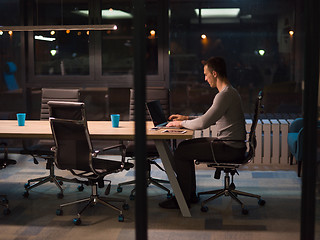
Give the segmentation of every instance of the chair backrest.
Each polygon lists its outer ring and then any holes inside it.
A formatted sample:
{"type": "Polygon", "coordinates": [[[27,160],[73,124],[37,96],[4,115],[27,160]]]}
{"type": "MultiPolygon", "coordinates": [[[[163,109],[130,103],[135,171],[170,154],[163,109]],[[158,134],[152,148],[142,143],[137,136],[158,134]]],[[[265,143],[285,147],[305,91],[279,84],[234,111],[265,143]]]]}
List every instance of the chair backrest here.
{"type": "Polygon", "coordinates": [[[249,152],[248,150],[246,159],[250,159],[254,157],[255,149],[257,144],[256,135],[255,133],[259,117],[259,115],[262,111],[263,107],[262,102],[263,97],[263,93],[264,92],[260,91],[257,97],[255,104],[254,114],[253,116],[251,128],[249,134],[248,142],[249,144],[249,152]]]}
{"type": "MultiPolygon", "coordinates": [[[[170,100],[170,93],[169,89],[160,87],[147,87],[146,90],[146,102],[157,100],[159,100],[164,112],[165,116],[169,118],[170,112],[170,103],[169,98],[170,100]]],[[[134,120],[134,112],[135,108],[134,101],[134,89],[130,89],[130,101],[129,116],[129,120],[132,121],[134,120]]],[[[146,111],[146,120],[151,120],[150,116],[149,115],[147,109],[146,111]]]]}
{"type": "Polygon", "coordinates": [[[92,167],[92,154],[93,150],[89,134],[85,112],[85,104],[80,102],[67,102],[49,101],[48,104],[50,112],[50,123],[55,143],[55,162],[58,168],[63,169],[74,170],[91,171],[92,167]]]}
{"type": "Polygon", "coordinates": [[[47,88],[43,88],[42,91],[41,104],[41,108],[40,119],[43,120],[48,120],[49,118],[49,110],[48,101],[59,101],[74,102],[78,102],[80,97],[80,93],[79,89],[61,89],[47,88]]]}

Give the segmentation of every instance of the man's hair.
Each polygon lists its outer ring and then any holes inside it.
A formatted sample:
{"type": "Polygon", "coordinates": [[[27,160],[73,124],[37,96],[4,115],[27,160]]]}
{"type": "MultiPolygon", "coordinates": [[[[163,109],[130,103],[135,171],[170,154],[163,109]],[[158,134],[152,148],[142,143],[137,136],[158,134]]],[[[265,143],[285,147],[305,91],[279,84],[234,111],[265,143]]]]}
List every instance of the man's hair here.
{"type": "Polygon", "coordinates": [[[223,58],[219,57],[211,57],[206,61],[204,62],[204,66],[207,65],[207,66],[210,71],[210,72],[215,71],[216,71],[219,76],[222,77],[227,77],[226,64],[223,58]]]}

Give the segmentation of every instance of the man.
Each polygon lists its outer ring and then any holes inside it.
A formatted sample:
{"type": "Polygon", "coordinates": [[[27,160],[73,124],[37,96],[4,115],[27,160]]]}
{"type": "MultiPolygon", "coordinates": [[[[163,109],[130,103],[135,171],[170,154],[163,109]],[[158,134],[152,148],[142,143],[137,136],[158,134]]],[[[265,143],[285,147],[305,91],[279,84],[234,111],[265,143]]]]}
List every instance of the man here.
{"type": "MultiPolygon", "coordinates": [[[[226,66],[224,59],[217,57],[213,57],[204,62],[204,71],[205,79],[212,88],[217,88],[219,92],[215,97],[211,106],[204,115],[197,117],[186,116],[175,114],[170,116],[168,120],[174,120],[167,124],[167,126],[182,127],[195,130],[204,129],[214,124],[217,126],[217,134],[216,138],[197,138],[181,142],[176,150],[174,154],[175,170],[179,184],[189,207],[191,203],[199,202],[196,193],[196,185],[194,160],[203,161],[213,160],[213,158],[218,159],[222,162],[234,161],[234,159],[243,157],[246,151],[245,138],[246,140],[245,122],[241,100],[237,90],[232,87],[227,77],[226,66]],[[236,141],[220,141],[222,140],[238,140],[236,141]],[[219,141],[214,141],[214,139],[219,139],[219,141]]],[[[174,209],[179,208],[175,197],[158,204],[161,208],[174,209]]]]}

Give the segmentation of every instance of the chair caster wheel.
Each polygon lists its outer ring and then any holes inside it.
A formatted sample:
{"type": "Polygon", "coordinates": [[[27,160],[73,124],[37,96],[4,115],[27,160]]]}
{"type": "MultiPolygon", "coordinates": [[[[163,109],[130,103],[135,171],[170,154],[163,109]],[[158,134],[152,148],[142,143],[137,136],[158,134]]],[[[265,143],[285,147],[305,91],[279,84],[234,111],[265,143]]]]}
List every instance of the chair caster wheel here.
{"type": "Polygon", "coordinates": [[[167,199],[171,199],[172,198],[172,194],[170,193],[167,194],[167,199]]]}
{"type": "Polygon", "coordinates": [[[245,208],[242,209],[242,214],[245,215],[249,214],[248,213],[248,210],[245,208]]]}
{"type": "Polygon", "coordinates": [[[235,189],[235,184],[233,183],[231,183],[229,187],[232,191],[233,190],[235,189]]]}
{"type": "Polygon", "coordinates": [[[78,191],[82,192],[84,189],[83,185],[81,185],[77,187],[78,191]]]}
{"type": "Polygon", "coordinates": [[[31,185],[29,183],[25,183],[24,186],[24,188],[27,188],[31,185]]]}
{"type": "Polygon", "coordinates": [[[58,182],[61,187],[63,185],[63,181],[59,180],[58,182]]]}
{"type": "Polygon", "coordinates": [[[61,209],[57,209],[56,212],[57,217],[58,216],[62,216],[63,214],[63,210],[61,209]]]}
{"type": "Polygon", "coordinates": [[[74,218],[73,221],[74,225],[80,225],[81,223],[81,219],[79,218],[74,218]]]}
{"type": "Polygon", "coordinates": [[[125,203],[122,205],[123,210],[128,210],[129,208],[129,204],[125,203]]]}
{"type": "Polygon", "coordinates": [[[117,191],[118,193],[122,192],[122,187],[117,187],[117,191]]]}
{"type": "Polygon", "coordinates": [[[63,192],[62,194],[61,192],[57,194],[57,198],[60,199],[62,199],[64,197],[63,192]]]}
{"type": "Polygon", "coordinates": [[[260,206],[264,206],[266,202],[264,201],[266,200],[260,199],[259,199],[258,203],[260,206]]]}
{"type": "Polygon", "coordinates": [[[26,198],[30,197],[29,196],[29,192],[27,191],[23,193],[23,197],[26,198]]]}
{"type": "Polygon", "coordinates": [[[208,212],[208,207],[206,206],[202,206],[201,209],[202,212],[208,212]]]}
{"type": "Polygon", "coordinates": [[[135,197],[132,193],[129,197],[130,200],[134,200],[135,198],[135,197]]]}
{"type": "Polygon", "coordinates": [[[124,222],[124,217],[121,213],[121,215],[119,215],[118,220],[120,222],[124,222]]]}
{"type": "Polygon", "coordinates": [[[11,213],[10,209],[7,208],[3,210],[3,214],[5,215],[9,215],[11,213]]]}

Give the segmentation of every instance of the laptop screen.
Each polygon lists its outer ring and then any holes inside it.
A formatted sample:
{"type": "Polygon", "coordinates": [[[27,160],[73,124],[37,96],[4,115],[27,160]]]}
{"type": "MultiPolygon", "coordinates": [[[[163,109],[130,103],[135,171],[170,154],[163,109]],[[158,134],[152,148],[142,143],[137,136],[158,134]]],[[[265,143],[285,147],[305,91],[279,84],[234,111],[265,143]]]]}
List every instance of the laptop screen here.
{"type": "Polygon", "coordinates": [[[168,120],[167,119],[165,116],[165,115],[159,100],[157,100],[155,101],[147,102],[146,104],[151,118],[154,124],[154,126],[162,126],[166,125],[168,120]]]}

